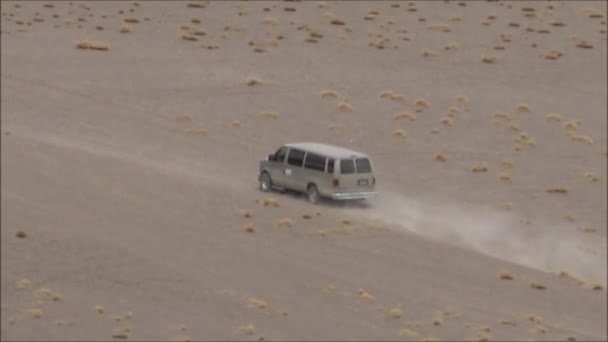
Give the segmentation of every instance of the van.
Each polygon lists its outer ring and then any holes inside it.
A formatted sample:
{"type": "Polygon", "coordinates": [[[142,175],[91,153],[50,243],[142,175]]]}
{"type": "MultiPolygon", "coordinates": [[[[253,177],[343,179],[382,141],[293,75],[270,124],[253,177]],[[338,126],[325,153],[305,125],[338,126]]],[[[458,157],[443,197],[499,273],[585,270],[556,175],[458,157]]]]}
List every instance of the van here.
{"type": "Polygon", "coordinates": [[[365,200],[378,194],[374,191],[376,181],[373,171],[373,165],[371,159],[364,153],[326,144],[309,142],[284,144],[265,159],[260,161],[258,177],[260,190],[267,192],[274,189],[289,190],[305,193],[310,202],[315,203],[324,198],[335,200],[365,200]]]}

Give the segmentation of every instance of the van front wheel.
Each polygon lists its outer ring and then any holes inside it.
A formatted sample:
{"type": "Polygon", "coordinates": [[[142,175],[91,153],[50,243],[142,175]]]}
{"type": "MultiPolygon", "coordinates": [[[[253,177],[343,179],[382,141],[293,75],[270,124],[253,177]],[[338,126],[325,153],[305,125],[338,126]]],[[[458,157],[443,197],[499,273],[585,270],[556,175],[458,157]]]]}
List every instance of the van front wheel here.
{"type": "Polygon", "coordinates": [[[313,184],[312,184],[308,186],[307,194],[308,200],[311,203],[316,203],[319,201],[320,197],[320,195],[317,187],[313,184]]]}
{"type": "Polygon", "coordinates": [[[261,191],[268,192],[271,190],[272,186],[272,182],[270,177],[268,173],[267,172],[263,172],[260,176],[259,181],[259,187],[261,191]]]}

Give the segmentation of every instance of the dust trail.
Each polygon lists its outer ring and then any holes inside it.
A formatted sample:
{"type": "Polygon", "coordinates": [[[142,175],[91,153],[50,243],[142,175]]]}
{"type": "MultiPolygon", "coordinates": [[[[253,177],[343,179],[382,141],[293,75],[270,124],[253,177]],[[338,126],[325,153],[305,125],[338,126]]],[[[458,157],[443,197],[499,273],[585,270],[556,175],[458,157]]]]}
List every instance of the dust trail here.
{"type": "Polygon", "coordinates": [[[372,202],[372,208],[358,212],[369,219],[385,223],[434,240],[456,244],[498,258],[529,267],[550,272],[559,272],[564,271],[581,280],[606,286],[606,239],[593,239],[558,225],[545,225],[537,223],[530,226],[522,225],[511,213],[501,212],[493,208],[473,207],[458,203],[442,204],[409,198],[404,195],[383,191],[381,196],[372,202]]]}

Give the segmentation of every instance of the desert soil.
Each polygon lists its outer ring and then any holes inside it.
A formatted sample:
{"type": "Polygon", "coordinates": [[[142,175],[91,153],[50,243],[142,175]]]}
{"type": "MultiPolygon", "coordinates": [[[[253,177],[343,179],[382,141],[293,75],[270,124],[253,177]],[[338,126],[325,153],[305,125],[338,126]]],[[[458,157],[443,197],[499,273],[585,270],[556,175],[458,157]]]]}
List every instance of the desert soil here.
{"type": "Polygon", "coordinates": [[[1,340],[487,340],[606,340],[607,134],[606,3],[577,1],[293,2],[168,2],[1,1],[1,340]],[[285,142],[323,141],[368,153],[373,158],[379,196],[365,205],[311,205],[298,195],[259,192],[256,179],[259,161],[285,142]]]}

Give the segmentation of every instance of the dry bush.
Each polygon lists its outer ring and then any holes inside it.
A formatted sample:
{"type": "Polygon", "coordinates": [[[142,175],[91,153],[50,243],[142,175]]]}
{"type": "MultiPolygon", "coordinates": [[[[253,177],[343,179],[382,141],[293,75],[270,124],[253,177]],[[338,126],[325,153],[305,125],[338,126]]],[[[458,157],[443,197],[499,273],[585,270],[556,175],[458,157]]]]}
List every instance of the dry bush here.
{"type": "Polygon", "coordinates": [[[181,39],[187,41],[198,41],[198,38],[190,33],[186,33],[181,36],[181,39]]]}
{"type": "Polygon", "coordinates": [[[341,26],[345,25],[345,22],[341,20],[337,19],[334,19],[330,21],[330,24],[334,25],[338,25],[341,26]]]}
{"type": "Polygon", "coordinates": [[[402,310],[398,308],[394,308],[390,310],[390,313],[391,317],[396,319],[401,318],[402,314],[402,310]]]}
{"type": "Polygon", "coordinates": [[[279,115],[277,112],[271,111],[265,111],[260,113],[260,116],[264,118],[274,120],[278,119],[279,115]]]}
{"type": "Polygon", "coordinates": [[[321,97],[324,98],[331,98],[336,99],[339,97],[339,93],[338,92],[334,90],[329,89],[327,90],[323,90],[321,93],[321,97]]]}
{"type": "Polygon", "coordinates": [[[355,109],[354,108],[346,99],[343,99],[338,105],[338,109],[343,112],[351,112],[355,109]]]}
{"type": "Polygon", "coordinates": [[[520,104],[516,108],[518,112],[530,112],[531,110],[530,106],[527,104],[522,104],[524,103],[520,104]]]}
{"type": "Polygon", "coordinates": [[[546,116],[546,120],[549,122],[560,122],[561,120],[561,115],[557,113],[551,113],[546,116]]]}
{"type": "Polygon", "coordinates": [[[22,279],[17,282],[17,287],[20,289],[28,289],[32,288],[32,284],[30,280],[26,279],[22,279]]]}
{"type": "Polygon", "coordinates": [[[380,98],[384,99],[395,100],[403,100],[406,98],[402,95],[398,94],[393,91],[385,91],[380,94],[380,98]]]}
{"type": "Polygon", "coordinates": [[[249,209],[240,209],[239,212],[240,215],[246,218],[249,218],[253,217],[253,210],[249,209]]]}
{"type": "Polygon", "coordinates": [[[587,144],[593,144],[593,139],[589,136],[573,134],[571,134],[570,137],[573,142],[575,142],[587,144]]]}
{"type": "Polygon", "coordinates": [[[511,320],[499,320],[499,324],[504,325],[506,325],[515,326],[516,324],[517,323],[511,320]]]}
{"type": "Polygon", "coordinates": [[[250,297],[247,301],[247,306],[251,308],[264,309],[268,307],[268,306],[267,302],[261,299],[253,297],[250,297]]]}
{"type": "Polygon", "coordinates": [[[446,162],[447,160],[445,156],[441,153],[439,152],[434,154],[434,160],[437,161],[442,162],[446,162]]]}
{"type": "Polygon", "coordinates": [[[403,113],[399,113],[394,116],[394,119],[397,120],[405,119],[412,122],[416,120],[416,115],[412,113],[408,112],[401,112],[403,113]]]}
{"type": "Polygon", "coordinates": [[[27,231],[26,233],[24,230],[18,230],[15,235],[17,238],[24,239],[28,237],[27,231]]]}
{"type": "Polygon", "coordinates": [[[105,312],[105,308],[101,305],[96,305],[94,308],[95,311],[99,314],[104,314],[105,312]]]}
{"type": "Polygon", "coordinates": [[[453,125],[453,120],[449,117],[444,117],[443,119],[442,117],[441,123],[449,127],[452,127],[453,125]]]}
{"type": "Polygon", "coordinates": [[[504,173],[499,174],[499,180],[507,182],[511,182],[512,180],[512,175],[509,173],[504,172],[504,173]]]}
{"type": "Polygon", "coordinates": [[[512,202],[508,201],[505,201],[502,205],[501,207],[507,210],[511,210],[513,207],[513,206],[512,202]]]}
{"type": "Polygon", "coordinates": [[[278,25],[278,20],[274,18],[268,17],[267,17],[263,19],[262,23],[272,25],[278,25]]]}
{"type": "Polygon", "coordinates": [[[190,113],[185,112],[185,113],[180,114],[176,116],[176,121],[179,122],[192,122],[193,120],[193,119],[190,113]]]}
{"type": "Polygon", "coordinates": [[[597,232],[597,228],[593,226],[586,226],[579,228],[579,230],[585,233],[593,233],[597,232]]]}
{"type": "Polygon", "coordinates": [[[263,85],[267,82],[262,79],[257,77],[252,77],[254,76],[250,77],[245,80],[245,84],[248,86],[252,86],[263,85]]]}
{"type": "Polygon", "coordinates": [[[132,32],[132,28],[130,26],[126,25],[122,25],[119,31],[121,33],[130,33],[132,32]]]}
{"type": "Polygon", "coordinates": [[[572,120],[564,123],[563,126],[567,131],[574,131],[578,129],[580,125],[580,122],[578,121],[572,120]]]}
{"type": "Polygon", "coordinates": [[[592,49],[593,47],[594,46],[590,43],[586,41],[581,41],[576,44],[576,47],[586,49],[592,49]]]}
{"type": "Polygon", "coordinates": [[[488,170],[487,164],[484,162],[485,163],[478,164],[473,166],[471,170],[472,172],[476,173],[483,172],[487,172],[488,170]]]}
{"type": "Polygon", "coordinates": [[[421,53],[423,57],[427,58],[429,57],[433,57],[437,55],[436,51],[431,49],[426,48],[424,49],[423,49],[421,53]]]}
{"type": "Polygon", "coordinates": [[[513,122],[509,124],[509,130],[510,128],[513,132],[517,132],[521,131],[521,127],[519,127],[519,125],[513,122]]]}
{"type": "Polygon", "coordinates": [[[185,130],[185,133],[188,135],[194,135],[207,136],[208,132],[208,129],[199,127],[195,128],[189,128],[185,130]]]}
{"type": "Polygon", "coordinates": [[[493,116],[498,119],[512,120],[511,119],[511,115],[509,113],[505,112],[495,112],[493,116]]]}
{"type": "Polygon", "coordinates": [[[534,323],[541,324],[543,320],[542,319],[539,315],[533,314],[528,314],[526,317],[527,320],[534,323]]]}
{"type": "Polygon", "coordinates": [[[488,55],[483,55],[482,58],[482,62],[489,64],[492,64],[496,62],[496,57],[488,55]]]}
{"type": "Polygon", "coordinates": [[[444,50],[449,51],[453,51],[458,49],[459,47],[458,43],[453,42],[449,42],[445,45],[444,50]]]}
{"type": "Polygon", "coordinates": [[[563,218],[567,221],[571,222],[575,222],[576,221],[576,217],[572,214],[568,213],[564,215],[563,214],[563,218]]]}
{"type": "Polygon", "coordinates": [[[404,328],[399,330],[399,336],[412,337],[418,336],[418,334],[417,332],[412,330],[408,328],[404,328]]]}
{"type": "Polygon", "coordinates": [[[548,193],[559,193],[564,194],[568,193],[568,189],[566,186],[562,185],[560,185],[556,186],[548,187],[545,191],[548,193]]]}
{"type": "Polygon", "coordinates": [[[253,223],[249,223],[244,226],[244,228],[245,232],[250,233],[254,233],[256,231],[255,226],[253,223]]]}
{"type": "Polygon", "coordinates": [[[37,319],[41,318],[43,314],[43,310],[40,308],[31,308],[33,309],[28,309],[26,312],[27,315],[33,317],[37,319]]]}
{"type": "Polygon", "coordinates": [[[124,22],[129,23],[139,23],[139,20],[135,18],[126,18],[125,17],[124,22]]]}
{"type": "Polygon", "coordinates": [[[86,41],[81,41],[77,42],[76,47],[76,48],[84,50],[90,49],[88,50],[108,51],[110,47],[108,46],[110,45],[101,42],[91,41],[90,41],[84,40],[86,41]]]}
{"type": "Polygon", "coordinates": [[[592,172],[587,172],[582,176],[588,180],[592,182],[597,182],[599,180],[597,176],[592,172]]]}
{"type": "Polygon", "coordinates": [[[393,131],[392,135],[395,137],[404,139],[407,135],[406,132],[402,129],[398,129],[394,131],[393,131]]]}
{"type": "Polygon", "coordinates": [[[369,302],[373,302],[375,301],[375,297],[364,289],[360,288],[358,291],[358,297],[362,300],[369,302]]]}
{"type": "Polygon", "coordinates": [[[188,9],[189,8],[205,8],[206,5],[204,3],[196,2],[191,2],[187,4],[188,9]]]}
{"type": "Polygon", "coordinates": [[[544,54],[543,53],[543,58],[550,60],[556,60],[563,56],[563,53],[559,51],[553,50],[552,50],[548,52],[544,54]]]}
{"type": "Polygon", "coordinates": [[[439,129],[437,128],[432,128],[431,131],[432,134],[437,134],[439,133],[439,129]]]}
{"type": "Polygon", "coordinates": [[[434,326],[441,326],[443,324],[443,320],[441,316],[440,315],[436,315],[433,319],[432,323],[433,323],[434,326]]]}
{"type": "Polygon", "coordinates": [[[439,23],[441,24],[433,24],[429,26],[428,25],[428,29],[442,32],[451,32],[451,26],[448,24],[443,24],[439,23]]]}
{"type": "Polygon", "coordinates": [[[249,324],[239,327],[238,331],[243,334],[247,336],[252,336],[256,334],[256,329],[254,325],[252,324],[249,324]]]}
{"type": "Polygon", "coordinates": [[[293,226],[293,220],[289,218],[282,218],[284,219],[280,219],[275,222],[275,225],[280,228],[288,228],[293,226]]]}
{"type": "Polygon", "coordinates": [[[242,123],[238,120],[234,120],[231,122],[231,126],[234,127],[241,127],[242,125],[242,123]]]}
{"type": "Polygon", "coordinates": [[[535,289],[541,290],[545,290],[546,288],[547,287],[543,284],[535,282],[531,282],[533,283],[530,283],[530,286],[535,289]]]}
{"type": "Polygon", "coordinates": [[[263,206],[266,207],[272,206],[273,207],[279,207],[279,204],[277,200],[273,198],[267,198],[263,199],[263,206]]]}
{"type": "Polygon", "coordinates": [[[414,105],[416,109],[417,112],[427,109],[430,107],[430,103],[425,99],[424,98],[420,98],[415,100],[414,105]]]}
{"type": "Polygon", "coordinates": [[[499,273],[499,278],[505,280],[512,280],[513,278],[513,277],[508,271],[504,271],[504,270],[499,273]]]}
{"type": "Polygon", "coordinates": [[[603,290],[603,286],[599,284],[594,284],[593,286],[592,284],[592,289],[598,291],[599,291],[603,290]]]}

